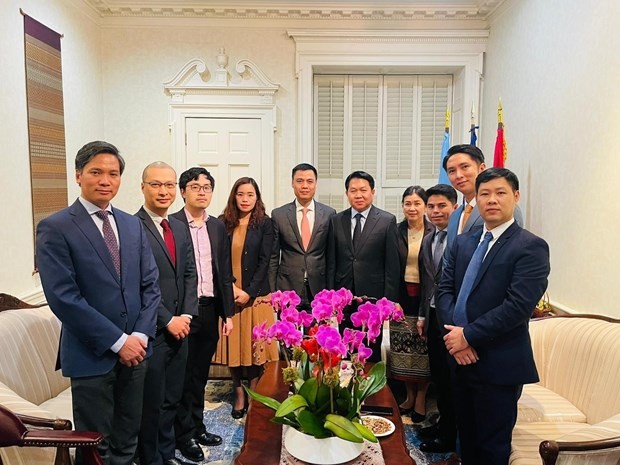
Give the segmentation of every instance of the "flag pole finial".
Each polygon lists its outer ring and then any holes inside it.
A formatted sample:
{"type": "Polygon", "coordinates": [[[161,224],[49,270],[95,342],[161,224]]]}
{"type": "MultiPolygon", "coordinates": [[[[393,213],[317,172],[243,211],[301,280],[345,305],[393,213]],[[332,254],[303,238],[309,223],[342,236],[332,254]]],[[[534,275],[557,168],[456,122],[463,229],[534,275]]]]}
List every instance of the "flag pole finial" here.
{"type": "Polygon", "coordinates": [[[445,128],[448,129],[449,129],[450,125],[450,109],[448,106],[445,113],[445,128]]]}
{"type": "Polygon", "coordinates": [[[500,96],[498,103],[498,125],[503,125],[503,110],[501,101],[501,97],[500,96]]]}

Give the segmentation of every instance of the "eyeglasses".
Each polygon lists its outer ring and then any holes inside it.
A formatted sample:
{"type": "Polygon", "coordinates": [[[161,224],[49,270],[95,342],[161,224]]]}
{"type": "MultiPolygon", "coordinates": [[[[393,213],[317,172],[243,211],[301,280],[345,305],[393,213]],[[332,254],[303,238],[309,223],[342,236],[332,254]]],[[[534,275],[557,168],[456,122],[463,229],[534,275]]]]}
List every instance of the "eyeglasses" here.
{"type": "Polygon", "coordinates": [[[167,190],[173,190],[176,188],[177,184],[176,182],[168,182],[164,183],[158,182],[152,181],[154,182],[146,182],[144,183],[148,185],[155,190],[159,190],[163,185],[167,190]]]}
{"type": "Polygon", "coordinates": [[[206,193],[211,193],[213,190],[211,185],[210,185],[191,184],[186,186],[187,188],[194,192],[198,192],[202,190],[206,193]]]}

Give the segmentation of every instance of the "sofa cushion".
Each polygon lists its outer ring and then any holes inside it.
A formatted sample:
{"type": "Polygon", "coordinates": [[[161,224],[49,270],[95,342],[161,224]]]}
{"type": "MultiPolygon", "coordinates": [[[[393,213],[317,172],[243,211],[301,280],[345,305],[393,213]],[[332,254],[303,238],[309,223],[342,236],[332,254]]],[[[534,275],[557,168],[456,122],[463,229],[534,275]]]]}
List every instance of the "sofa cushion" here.
{"type": "Polygon", "coordinates": [[[0,313],[0,381],[20,396],[32,403],[38,405],[51,398],[56,396],[69,387],[69,380],[55,369],[60,333],[60,323],[47,306],[41,308],[10,310],[0,313]]]}
{"type": "Polygon", "coordinates": [[[586,423],[586,415],[577,408],[565,398],[539,384],[529,384],[524,386],[523,392],[518,404],[518,422],[541,422],[545,421],[556,422],[567,422],[586,423]]]}
{"type": "Polygon", "coordinates": [[[73,423],[72,399],[71,394],[71,388],[69,387],[57,396],[42,403],[39,407],[52,414],[56,418],[68,419],[73,423]]]}
{"type": "Polygon", "coordinates": [[[541,465],[541,459],[539,453],[539,446],[542,441],[547,440],[556,440],[560,437],[569,433],[585,428],[590,428],[590,425],[582,423],[554,422],[525,422],[523,423],[517,423],[513,431],[512,444],[512,452],[510,458],[510,465],[541,465]]]}
{"type": "Polygon", "coordinates": [[[607,439],[620,436],[620,414],[613,416],[588,428],[583,428],[560,436],[557,440],[566,442],[581,441],[589,441],[607,439]]]}

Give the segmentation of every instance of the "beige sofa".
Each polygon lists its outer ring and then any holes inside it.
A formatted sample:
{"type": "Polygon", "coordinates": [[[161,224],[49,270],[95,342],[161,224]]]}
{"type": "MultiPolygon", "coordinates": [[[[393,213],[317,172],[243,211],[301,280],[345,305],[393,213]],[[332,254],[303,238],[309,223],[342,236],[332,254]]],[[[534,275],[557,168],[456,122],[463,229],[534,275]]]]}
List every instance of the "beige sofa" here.
{"type": "MultiPolygon", "coordinates": [[[[60,332],[60,323],[48,307],[44,306],[39,308],[24,308],[0,312],[0,404],[17,413],[39,417],[72,419],[71,397],[68,379],[62,376],[55,368],[60,332]]],[[[52,448],[0,448],[0,457],[4,465],[18,465],[49,464],[53,463],[56,450],[52,448]]]]}
{"type": "Polygon", "coordinates": [[[582,316],[556,317],[534,320],[530,323],[530,332],[534,354],[540,377],[539,384],[525,386],[519,405],[517,424],[513,433],[511,465],[569,464],[574,465],[620,465],[620,321],[580,315],[582,316]]]}

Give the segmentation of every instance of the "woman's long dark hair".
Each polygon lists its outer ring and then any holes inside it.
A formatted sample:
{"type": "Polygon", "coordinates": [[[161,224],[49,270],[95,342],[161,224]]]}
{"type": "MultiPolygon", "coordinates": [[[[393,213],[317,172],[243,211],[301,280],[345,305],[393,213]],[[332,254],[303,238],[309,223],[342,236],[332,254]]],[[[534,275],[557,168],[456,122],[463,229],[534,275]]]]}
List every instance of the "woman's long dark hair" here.
{"type": "Polygon", "coordinates": [[[229,234],[239,225],[240,212],[237,206],[236,195],[238,190],[241,185],[249,184],[254,187],[256,194],[256,204],[250,214],[250,218],[248,227],[256,227],[264,221],[267,217],[264,204],[261,195],[259,187],[255,180],[250,177],[242,177],[235,182],[232,188],[225,208],[220,218],[224,222],[226,229],[229,234]]]}

